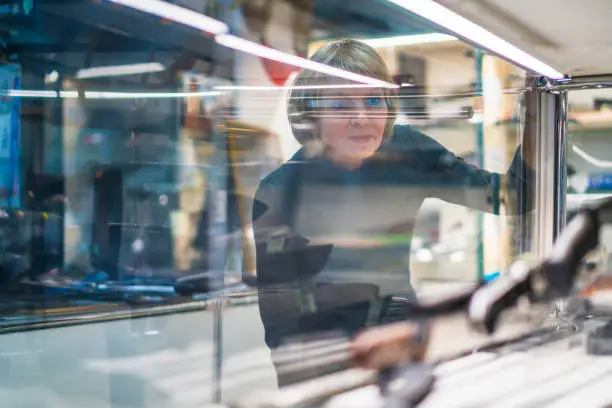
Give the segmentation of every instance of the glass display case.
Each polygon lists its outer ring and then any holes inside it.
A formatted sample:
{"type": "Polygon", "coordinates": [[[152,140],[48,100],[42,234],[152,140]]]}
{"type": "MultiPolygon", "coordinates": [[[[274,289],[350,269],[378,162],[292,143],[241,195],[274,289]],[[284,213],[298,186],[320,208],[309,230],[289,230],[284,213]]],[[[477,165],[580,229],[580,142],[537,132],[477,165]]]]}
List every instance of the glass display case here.
{"type": "Polygon", "coordinates": [[[274,389],[290,381],[280,375],[274,348],[291,337],[341,332],[350,336],[361,329],[405,318],[420,298],[495,280],[516,259],[534,250],[535,194],[537,174],[526,108],[529,104],[526,71],[454,37],[446,31],[388,1],[292,0],[279,1],[139,0],[13,0],[0,7],[0,317],[0,406],[189,407],[232,401],[260,389],[274,389]],[[367,55],[344,67],[333,47],[357,47],[367,55]],[[355,165],[342,159],[348,150],[368,153],[355,165]],[[266,224],[270,214],[296,217],[288,224],[266,224]],[[317,74],[322,81],[296,85],[304,71],[317,74]],[[352,72],[374,62],[384,73],[352,72]],[[306,142],[295,134],[306,129],[315,135],[306,142]],[[298,99],[308,110],[291,110],[298,99]]]}
{"type": "MultiPolygon", "coordinates": [[[[567,159],[568,174],[567,191],[568,219],[572,218],[580,206],[606,198],[610,195],[610,188],[608,184],[609,175],[608,147],[606,142],[612,125],[610,121],[609,106],[611,92],[609,88],[600,88],[577,90],[569,94],[568,161],[567,159]]],[[[602,233],[602,245],[590,258],[593,267],[609,270],[609,255],[608,240],[609,228],[605,227],[602,233]]]]}

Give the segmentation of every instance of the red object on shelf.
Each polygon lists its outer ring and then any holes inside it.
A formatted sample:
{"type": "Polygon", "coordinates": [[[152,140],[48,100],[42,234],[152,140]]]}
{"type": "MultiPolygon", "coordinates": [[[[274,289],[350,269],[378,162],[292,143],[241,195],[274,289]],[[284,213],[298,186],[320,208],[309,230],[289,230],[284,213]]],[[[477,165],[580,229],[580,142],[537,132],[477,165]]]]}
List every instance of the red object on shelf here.
{"type": "MultiPolygon", "coordinates": [[[[264,58],[261,58],[264,68],[269,79],[277,86],[284,86],[287,80],[292,73],[298,71],[299,68],[288,64],[264,58]]],[[[269,46],[263,38],[261,41],[262,45],[269,47],[269,46]]]]}

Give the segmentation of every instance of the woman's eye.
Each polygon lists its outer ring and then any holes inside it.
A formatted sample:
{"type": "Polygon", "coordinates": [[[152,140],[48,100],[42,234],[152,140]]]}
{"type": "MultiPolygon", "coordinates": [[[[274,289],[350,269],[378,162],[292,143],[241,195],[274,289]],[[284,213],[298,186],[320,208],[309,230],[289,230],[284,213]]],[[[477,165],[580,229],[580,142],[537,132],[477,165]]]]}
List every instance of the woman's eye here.
{"type": "Polygon", "coordinates": [[[329,101],[329,108],[334,109],[339,109],[337,110],[343,109],[347,109],[351,108],[351,104],[349,101],[343,100],[333,100],[329,101]]]}
{"type": "Polygon", "coordinates": [[[384,99],[385,98],[376,96],[377,97],[370,97],[365,100],[365,103],[366,107],[373,108],[380,108],[384,106],[384,99]]]}

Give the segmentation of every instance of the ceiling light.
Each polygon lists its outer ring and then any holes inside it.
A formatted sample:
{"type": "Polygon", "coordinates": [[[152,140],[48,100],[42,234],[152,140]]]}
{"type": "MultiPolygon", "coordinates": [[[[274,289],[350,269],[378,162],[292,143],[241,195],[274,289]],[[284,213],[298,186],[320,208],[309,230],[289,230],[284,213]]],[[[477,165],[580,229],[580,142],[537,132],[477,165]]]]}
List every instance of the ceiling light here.
{"type": "Polygon", "coordinates": [[[97,91],[85,91],[85,99],[150,99],[179,98],[192,97],[215,96],[222,95],[222,92],[215,91],[203,92],[119,92],[97,91]]]}
{"type": "MultiPolygon", "coordinates": [[[[87,99],[152,99],[196,97],[215,96],[219,96],[224,93],[218,91],[196,92],[123,92],[101,91],[85,91],[83,95],[87,99]]],[[[75,90],[63,90],[58,92],[54,91],[40,90],[11,90],[7,92],[9,96],[17,97],[40,98],[55,98],[57,97],[70,99],[79,97],[79,92],[75,90]]]]}
{"type": "Polygon", "coordinates": [[[106,0],[114,3],[123,5],[176,22],[205,31],[216,36],[217,43],[239,51],[298,67],[315,71],[360,83],[389,88],[397,88],[397,85],[323,64],[281,51],[228,34],[229,28],[225,23],[189,9],[159,0],[106,0]]]}
{"type": "Polygon", "coordinates": [[[160,0],[106,0],[114,3],[119,4],[160,17],[198,29],[214,35],[223,34],[229,31],[229,27],[224,23],[218,20],[209,17],[190,9],[176,5],[160,0]]]}
{"type": "Polygon", "coordinates": [[[397,85],[384,81],[320,63],[287,53],[250,41],[231,35],[220,35],[215,38],[218,44],[253,55],[287,64],[301,68],[314,71],[360,83],[387,88],[397,88],[397,85]]]}
{"type": "Polygon", "coordinates": [[[379,87],[379,85],[365,84],[331,84],[327,85],[313,85],[291,86],[217,86],[213,89],[221,91],[239,91],[243,90],[248,91],[261,91],[288,90],[331,89],[370,88],[379,87]]]}
{"type": "Polygon", "coordinates": [[[375,48],[379,48],[397,46],[419,45],[444,42],[457,41],[458,39],[450,35],[438,33],[429,33],[431,34],[410,35],[368,39],[357,39],[375,48]]]}
{"type": "Polygon", "coordinates": [[[165,70],[165,68],[162,64],[155,62],[150,63],[142,63],[111,66],[104,66],[80,69],[77,73],[76,78],[81,79],[116,76],[120,76],[159,72],[165,70]]]}
{"type": "Polygon", "coordinates": [[[61,91],[60,90],[59,95],[61,98],[78,98],[79,96],[79,95],[78,91],[61,91]]]}
{"type": "Polygon", "coordinates": [[[56,91],[46,90],[9,90],[7,95],[14,97],[21,97],[42,98],[56,98],[58,95],[56,91]]]}
{"type": "Polygon", "coordinates": [[[455,33],[460,37],[464,38],[527,69],[553,79],[563,79],[565,75],[545,63],[530,55],[490,32],[474,23],[448,9],[433,0],[388,0],[388,1],[424,18],[455,33]]]}

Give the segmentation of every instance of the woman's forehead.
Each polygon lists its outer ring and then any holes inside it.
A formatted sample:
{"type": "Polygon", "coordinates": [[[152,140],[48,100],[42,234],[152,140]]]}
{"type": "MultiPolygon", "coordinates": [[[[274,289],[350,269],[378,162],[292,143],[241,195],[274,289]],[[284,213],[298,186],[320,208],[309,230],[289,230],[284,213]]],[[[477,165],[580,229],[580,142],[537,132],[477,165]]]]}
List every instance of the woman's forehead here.
{"type": "Polygon", "coordinates": [[[357,87],[353,88],[347,87],[339,87],[337,88],[328,88],[322,89],[318,92],[318,96],[322,98],[331,97],[343,97],[352,98],[366,97],[376,95],[384,95],[383,89],[378,87],[357,87]]]}

